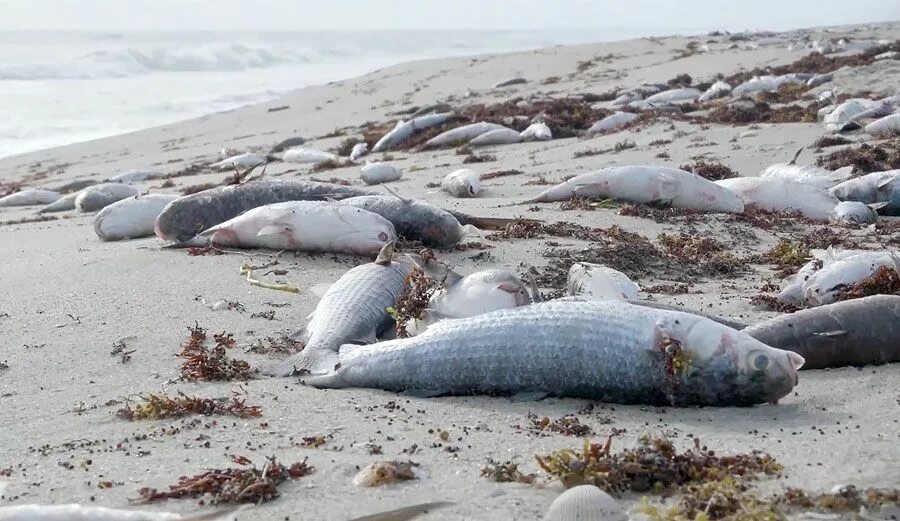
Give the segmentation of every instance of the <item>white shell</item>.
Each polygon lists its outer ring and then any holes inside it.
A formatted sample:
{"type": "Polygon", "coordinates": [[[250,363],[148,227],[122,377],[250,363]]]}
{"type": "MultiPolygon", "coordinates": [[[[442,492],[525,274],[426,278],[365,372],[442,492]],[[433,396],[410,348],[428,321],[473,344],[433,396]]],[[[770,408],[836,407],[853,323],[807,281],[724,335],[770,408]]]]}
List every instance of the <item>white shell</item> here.
{"type": "Polygon", "coordinates": [[[391,461],[383,461],[370,464],[361,470],[353,479],[353,485],[360,487],[374,487],[388,485],[403,481],[407,481],[411,479],[419,479],[415,471],[408,464],[391,461]]]}
{"type": "Polygon", "coordinates": [[[616,502],[612,497],[595,486],[589,485],[580,485],[567,490],[554,500],[545,516],[543,521],[627,521],[628,517],[624,510],[616,502]]]}

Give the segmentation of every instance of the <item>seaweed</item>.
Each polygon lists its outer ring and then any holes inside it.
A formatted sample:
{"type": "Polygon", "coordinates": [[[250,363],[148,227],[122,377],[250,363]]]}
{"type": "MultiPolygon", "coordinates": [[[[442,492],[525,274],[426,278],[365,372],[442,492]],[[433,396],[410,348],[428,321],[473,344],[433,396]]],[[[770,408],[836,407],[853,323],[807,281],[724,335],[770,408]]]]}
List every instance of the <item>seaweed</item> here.
{"type": "Polygon", "coordinates": [[[693,447],[680,453],[667,438],[652,438],[646,435],[641,437],[636,448],[615,453],[611,452],[612,436],[604,444],[595,444],[585,439],[581,450],[563,449],[544,456],[535,456],[537,463],[545,472],[558,479],[568,488],[583,484],[592,484],[615,496],[627,491],[642,492],[651,491],[658,493],[686,484],[722,480],[729,477],[752,479],[760,475],[779,475],[783,467],[770,456],[760,451],[721,457],[700,443],[699,438],[693,438],[693,447]]]}
{"type": "Polygon", "coordinates": [[[766,91],[760,92],[757,96],[758,100],[768,103],[788,103],[800,100],[809,89],[803,82],[788,82],[779,86],[776,91],[766,91]]]}
{"type": "Polygon", "coordinates": [[[170,499],[193,498],[204,498],[200,504],[207,501],[211,504],[247,503],[259,504],[270,501],[280,496],[277,487],[289,479],[295,480],[308,475],[314,471],[314,467],[308,465],[305,458],[301,461],[286,467],[276,461],[274,457],[268,458],[262,469],[257,469],[248,458],[241,456],[232,456],[232,460],[243,467],[211,470],[191,477],[182,476],[175,485],[171,485],[167,491],[160,491],[153,488],[144,487],[137,491],[143,503],[147,503],[170,499]]]}
{"type": "Polygon", "coordinates": [[[637,512],[646,515],[649,521],[701,521],[722,520],[745,521],[781,521],[785,519],[775,502],[763,499],[750,490],[749,485],[743,480],[727,477],[721,480],[687,484],[679,488],[674,505],[668,506],[651,504],[645,496],[636,508],[637,512]]]}
{"type": "Polygon", "coordinates": [[[900,489],[874,488],[867,488],[862,490],[852,485],[848,485],[839,488],[836,492],[817,494],[812,494],[801,489],[790,488],[783,494],[778,497],[778,501],[783,504],[808,509],[812,508],[829,511],[858,511],[862,506],[869,509],[889,504],[895,504],[900,503],[900,489]]]}
{"type": "Polygon", "coordinates": [[[240,418],[251,418],[261,416],[261,410],[259,406],[246,405],[245,401],[234,396],[231,400],[225,399],[215,399],[192,397],[181,393],[175,398],[164,395],[150,394],[147,398],[142,397],[142,403],[132,405],[127,404],[115,413],[119,418],[130,421],[145,420],[150,419],[154,420],[181,417],[194,414],[210,416],[210,415],[233,416],[240,418]]]}
{"type": "Polygon", "coordinates": [[[342,140],[340,144],[332,150],[336,155],[344,157],[349,157],[351,153],[354,146],[359,143],[364,142],[364,138],[358,137],[349,137],[342,140]]]}
{"type": "Polygon", "coordinates": [[[483,174],[479,177],[481,181],[493,179],[500,177],[510,176],[523,174],[522,170],[512,169],[507,170],[495,171],[483,174]]]}
{"type": "Polygon", "coordinates": [[[183,345],[179,356],[184,359],[181,369],[181,378],[188,381],[213,381],[248,380],[252,375],[250,364],[245,361],[231,358],[227,355],[226,350],[233,347],[235,342],[231,334],[222,333],[213,335],[215,346],[211,349],[206,347],[206,331],[197,324],[193,328],[189,328],[190,334],[188,341],[183,345]]]}
{"type": "Polygon", "coordinates": [[[727,166],[720,163],[706,162],[702,160],[689,164],[680,165],[680,169],[697,174],[706,179],[713,181],[738,177],[737,173],[727,166]]]}
{"type": "Polygon", "coordinates": [[[553,420],[546,416],[540,417],[530,412],[527,417],[530,430],[541,432],[549,432],[561,434],[568,436],[584,437],[592,435],[593,431],[590,426],[581,423],[577,417],[569,415],[553,420]]]}
{"type": "Polygon", "coordinates": [[[868,296],[884,294],[895,295],[900,295],[900,274],[895,269],[885,266],[879,266],[872,275],[861,280],[850,287],[843,290],[837,296],[837,300],[849,300],[868,296]]]}
{"type": "Polygon", "coordinates": [[[355,166],[356,165],[348,160],[343,160],[330,159],[313,164],[311,171],[313,173],[319,173],[330,170],[342,168],[355,166]]]}
{"type": "Polygon", "coordinates": [[[817,165],[832,170],[852,165],[855,172],[863,174],[900,168],[900,139],[895,139],[883,142],[876,145],[868,144],[862,144],[857,147],[848,147],[817,158],[817,165]]]}
{"type": "Polygon", "coordinates": [[[681,233],[677,235],[671,235],[662,233],[658,238],[666,254],[677,259],[686,265],[695,266],[702,273],[710,275],[733,275],[744,270],[745,263],[726,250],[726,246],[711,237],[704,237],[693,234],[681,233]]]}
{"type": "Polygon", "coordinates": [[[462,163],[467,164],[487,162],[492,162],[497,160],[496,156],[489,154],[483,154],[479,155],[475,154],[469,154],[463,159],[462,163]]]}
{"type": "Polygon", "coordinates": [[[443,281],[437,281],[427,276],[421,268],[417,267],[412,269],[405,279],[404,289],[398,298],[396,305],[386,309],[396,323],[397,338],[403,338],[408,337],[407,325],[414,320],[421,319],[428,305],[431,296],[442,287],[443,281]]]}
{"type": "Polygon", "coordinates": [[[813,142],[812,146],[818,149],[826,148],[848,144],[852,143],[852,141],[842,136],[838,135],[827,135],[819,138],[813,142]]]}
{"type": "Polygon", "coordinates": [[[631,204],[621,207],[618,211],[618,215],[646,218],[651,219],[659,223],[668,223],[677,220],[690,224],[697,222],[702,214],[699,210],[685,208],[663,207],[659,207],[642,204],[631,204]]]}
{"type": "Polygon", "coordinates": [[[517,463],[508,462],[500,463],[492,459],[488,459],[486,466],[481,469],[480,475],[491,481],[502,483],[513,482],[532,484],[536,481],[537,477],[535,474],[523,474],[519,469],[517,463]]]}
{"type": "Polygon", "coordinates": [[[776,311],[784,313],[792,313],[798,311],[800,308],[791,304],[781,302],[775,297],[771,295],[759,294],[751,297],[750,302],[753,305],[758,306],[764,309],[772,311],[776,311]]]}

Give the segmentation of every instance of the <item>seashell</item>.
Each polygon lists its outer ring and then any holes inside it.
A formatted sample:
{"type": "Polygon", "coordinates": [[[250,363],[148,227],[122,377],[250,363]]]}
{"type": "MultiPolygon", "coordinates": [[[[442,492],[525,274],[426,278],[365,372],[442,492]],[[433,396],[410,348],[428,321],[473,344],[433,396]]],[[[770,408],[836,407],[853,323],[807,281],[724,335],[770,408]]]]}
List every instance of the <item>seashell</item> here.
{"type": "Polygon", "coordinates": [[[354,485],[361,487],[374,487],[388,485],[403,481],[418,479],[418,477],[412,468],[419,466],[415,463],[411,462],[385,461],[387,462],[375,462],[362,469],[353,479],[354,485]]]}
{"type": "Polygon", "coordinates": [[[554,500],[545,516],[543,521],[627,521],[628,517],[625,512],[612,497],[593,485],[580,485],[567,490],[554,500]]]}

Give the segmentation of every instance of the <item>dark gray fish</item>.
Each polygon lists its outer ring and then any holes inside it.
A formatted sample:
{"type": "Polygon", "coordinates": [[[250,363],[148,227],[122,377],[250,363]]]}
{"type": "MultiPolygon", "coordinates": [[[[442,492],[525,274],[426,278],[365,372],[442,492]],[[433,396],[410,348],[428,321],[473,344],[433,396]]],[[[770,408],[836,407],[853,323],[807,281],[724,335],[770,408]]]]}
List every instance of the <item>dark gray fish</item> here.
{"type": "Polygon", "coordinates": [[[177,199],[167,206],[157,219],[155,227],[156,235],[163,239],[180,242],[187,242],[201,232],[226,221],[254,208],[266,205],[290,201],[341,199],[357,196],[373,194],[370,191],[336,184],[294,180],[260,180],[238,185],[223,186],[200,192],[177,199]]]}
{"type": "Polygon", "coordinates": [[[82,179],[80,180],[75,180],[61,185],[51,190],[64,194],[77,192],[87,187],[98,184],[99,181],[91,179],[82,179]]]}
{"type": "Polygon", "coordinates": [[[749,326],[748,324],[732,319],[711,314],[680,306],[656,302],[634,299],[628,299],[627,302],[636,305],[657,309],[684,312],[703,317],[718,323],[734,329],[741,330],[749,326]]]}
{"type": "Polygon", "coordinates": [[[497,83],[494,86],[494,88],[500,88],[514,85],[527,83],[527,79],[519,77],[514,78],[510,78],[497,83]]]}
{"type": "Polygon", "coordinates": [[[876,295],[868,297],[835,303],[798,311],[792,314],[782,315],[746,328],[743,332],[770,346],[799,353],[806,361],[802,369],[819,369],[831,367],[852,366],[900,362],[900,296],[890,295],[876,295]]]}
{"type": "Polygon", "coordinates": [[[303,145],[307,141],[301,137],[293,137],[284,140],[273,147],[270,152],[271,153],[283,152],[285,150],[292,147],[303,145]]]}
{"type": "Polygon", "coordinates": [[[427,203],[398,197],[391,195],[368,195],[343,199],[340,203],[367,210],[380,215],[392,223],[397,233],[407,239],[420,241],[427,246],[440,247],[452,247],[459,243],[464,235],[463,225],[450,213],[427,203]]]}

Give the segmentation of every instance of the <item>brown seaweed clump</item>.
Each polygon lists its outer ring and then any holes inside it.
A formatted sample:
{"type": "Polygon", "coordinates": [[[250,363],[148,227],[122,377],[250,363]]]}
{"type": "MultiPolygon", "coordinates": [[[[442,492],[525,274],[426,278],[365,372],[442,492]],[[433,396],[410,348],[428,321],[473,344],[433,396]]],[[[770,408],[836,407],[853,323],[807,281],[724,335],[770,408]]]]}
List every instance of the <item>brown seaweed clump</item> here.
{"type": "Polygon", "coordinates": [[[798,82],[789,82],[783,84],[775,91],[768,91],[760,92],[757,97],[759,100],[768,103],[788,103],[801,100],[809,89],[804,83],[798,82]]]}
{"type": "Polygon", "coordinates": [[[484,174],[480,175],[480,180],[484,181],[501,177],[511,176],[523,174],[522,170],[513,169],[509,169],[511,170],[506,170],[489,172],[484,174]]]}
{"type": "Polygon", "coordinates": [[[652,491],[657,493],[689,483],[699,483],[737,477],[752,479],[758,474],[777,475],[783,468],[772,457],[759,451],[728,456],[718,456],[694,438],[694,447],[679,453],[668,439],[643,436],[637,447],[616,453],[611,452],[611,437],[603,444],[593,444],[585,440],[581,451],[564,449],[545,456],[535,456],[538,464],[545,472],[558,479],[568,488],[584,484],[592,484],[611,494],[618,494],[628,491],[641,492],[652,491]]]}
{"type": "Polygon", "coordinates": [[[527,417],[529,430],[544,433],[555,433],[570,436],[583,437],[592,435],[593,431],[590,426],[584,424],[575,416],[569,415],[553,420],[546,416],[540,417],[530,412],[527,417]]]}
{"type": "Polygon", "coordinates": [[[637,217],[651,219],[659,223],[670,223],[677,220],[689,225],[698,222],[703,214],[699,210],[683,208],[668,207],[660,208],[643,204],[629,204],[621,207],[618,211],[618,215],[637,217]]]}
{"type": "Polygon", "coordinates": [[[680,165],[680,169],[697,174],[711,181],[714,181],[738,177],[737,173],[727,166],[720,163],[707,162],[703,161],[697,161],[691,164],[680,165]]]}
{"type": "Polygon", "coordinates": [[[900,489],[872,488],[861,490],[852,485],[848,485],[833,493],[811,494],[801,489],[789,488],[784,494],[779,497],[780,502],[787,505],[809,509],[813,508],[818,510],[843,512],[856,511],[863,507],[870,509],[888,504],[895,504],[900,503],[900,489]]]}
{"type": "Polygon", "coordinates": [[[168,491],[159,491],[153,488],[140,488],[139,494],[142,501],[146,503],[170,499],[193,498],[203,498],[202,503],[207,501],[211,504],[229,504],[252,503],[257,504],[271,501],[279,496],[277,487],[289,479],[295,480],[310,474],[315,470],[306,463],[306,459],[286,467],[277,462],[274,457],[268,459],[262,469],[257,469],[248,458],[241,456],[232,456],[233,461],[243,467],[211,470],[195,476],[189,477],[182,476],[175,485],[171,485],[168,491]]]}
{"type": "Polygon", "coordinates": [[[325,171],[347,167],[355,166],[355,164],[348,160],[341,160],[329,159],[317,163],[312,167],[311,172],[316,173],[320,173],[325,171]]]}
{"type": "Polygon", "coordinates": [[[181,378],[188,381],[216,381],[247,380],[251,378],[251,365],[245,361],[229,357],[226,350],[236,345],[231,333],[223,333],[213,335],[215,346],[210,350],[206,345],[206,331],[197,325],[190,329],[190,336],[187,342],[182,346],[182,352],[178,355],[184,359],[181,369],[181,378]]]}
{"type": "Polygon", "coordinates": [[[879,266],[872,275],[861,280],[852,286],[839,293],[837,300],[849,300],[868,296],[886,294],[900,295],[900,274],[894,269],[884,266],[879,266]]]}
{"type": "Polygon", "coordinates": [[[725,245],[711,237],[704,237],[693,234],[681,233],[679,234],[659,234],[659,240],[667,255],[674,257],[686,265],[696,266],[703,274],[714,275],[732,275],[744,270],[744,263],[726,250],[725,245]]]}
{"type": "Polygon", "coordinates": [[[502,463],[489,459],[485,467],[481,469],[480,475],[491,481],[502,483],[515,482],[529,484],[533,484],[538,477],[534,474],[525,474],[520,471],[517,463],[508,462],[502,463]]]}
{"type": "Polygon", "coordinates": [[[431,296],[442,287],[443,281],[436,281],[428,276],[421,268],[415,267],[406,277],[404,290],[398,298],[397,305],[386,309],[396,323],[397,338],[404,338],[408,337],[407,325],[414,320],[421,319],[428,305],[431,296]]]}
{"type": "Polygon", "coordinates": [[[855,172],[863,174],[900,168],[900,139],[895,139],[875,145],[863,144],[857,147],[845,148],[817,158],[817,165],[832,170],[852,165],[855,172]]]}
{"type": "Polygon", "coordinates": [[[246,405],[245,401],[234,396],[230,401],[226,399],[214,399],[193,397],[182,394],[174,398],[164,395],[150,394],[148,398],[142,398],[142,402],[134,405],[127,404],[116,413],[119,418],[130,421],[143,420],[153,420],[182,417],[195,414],[208,416],[213,415],[232,416],[240,418],[251,418],[261,416],[261,410],[259,406],[246,405]]]}
{"type": "Polygon", "coordinates": [[[848,144],[852,143],[852,141],[842,136],[838,135],[826,135],[819,138],[813,142],[812,147],[819,149],[826,148],[848,144]]]}
{"type": "Polygon", "coordinates": [[[778,300],[775,296],[763,294],[754,295],[750,300],[751,304],[770,311],[776,311],[784,313],[792,313],[798,311],[800,308],[791,304],[784,303],[778,300]]]}
{"type": "Polygon", "coordinates": [[[642,498],[641,504],[637,506],[637,511],[647,516],[650,521],[709,521],[716,520],[739,521],[781,521],[785,518],[774,501],[763,499],[753,492],[745,481],[728,477],[722,480],[687,484],[679,488],[674,504],[667,506],[650,503],[646,497],[642,498]]]}
{"type": "Polygon", "coordinates": [[[696,123],[713,123],[737,125],[744,125],[754,123],[789,123],[800,122],[813,123],[817,121],[817,112],[821,108],[820,104],[815,102],[805,106],[794,104],[782,105],[774,107],[764,102],[757,102],[747,99],[742,99],[731,103],[719,106],[712,110],[705,116],[695,116],[688,118],[696,123]]]}

